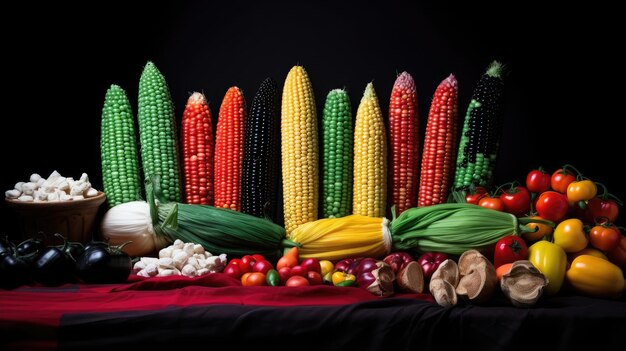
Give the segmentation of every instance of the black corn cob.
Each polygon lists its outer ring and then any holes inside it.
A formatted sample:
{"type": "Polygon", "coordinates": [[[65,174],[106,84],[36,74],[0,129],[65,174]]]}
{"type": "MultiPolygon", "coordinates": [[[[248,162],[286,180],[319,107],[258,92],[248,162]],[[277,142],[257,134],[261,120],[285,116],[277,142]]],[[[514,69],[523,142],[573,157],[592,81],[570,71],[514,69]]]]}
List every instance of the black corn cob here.
{"type": "Polygon", "coordinates": [[[280,147],[279,137],[280,117],[278,113],[278,91],[277,84],[272,78],[268,78],[263,81],[254,98],[245,123],[244,142],[244,154],[242,174],[242,200],[241,209],[243,213],[259,217],[266,215],[275,216],[277,212],[278,200],[278,174],[280,158],[278,151],[280,147]]]}
{"type": "Polygon", "coordinates": [[[494,60],[479,81],[474,91],[466,114],[457,157],[457,165],[454,183],[454,187],[458,189],[472,185],[489,187],[492,182],[502,129],[503,106],[504,100],[504,86],[502,78],[503,65],[494,60]]]}

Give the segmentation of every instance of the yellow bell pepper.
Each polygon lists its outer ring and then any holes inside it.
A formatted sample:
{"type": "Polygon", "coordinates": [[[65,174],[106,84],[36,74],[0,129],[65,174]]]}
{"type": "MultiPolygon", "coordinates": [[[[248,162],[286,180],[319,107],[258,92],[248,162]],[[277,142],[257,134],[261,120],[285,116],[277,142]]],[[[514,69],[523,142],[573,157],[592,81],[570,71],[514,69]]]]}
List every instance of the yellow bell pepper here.
{"type": "Polygon", "coordinates": [[[603,252],[599,250],[594,248],[589,247],[580,251],[573,253],[568,254],[568,262],[571,262],[570,263],[576,258],[581,255],[589,255],[603,259],[608,261],[607,257],[603,252]]]}
{"type": "Polygon", "coordinates": [[[620,268],[607,260],[589,255],[580,255],[572,262],[571,267],[567,271],[566,276],[571,286],[577,291],[591,296],[617,298],[621,295],[625,287],[624,275],[620,268]]]}
{"type": "Polygon", "coordinates": [[[578,219],[566,219],[557,225],[553,235],[555,244],[563,248],[566,252],[571,253],[580,251],[588,246],[588,239],[583,229],[583,223],[578,219]]]}
{"type": "Polygon", "coordinates": [[[564,279],[566,269],[567,257],[564,250],[559,246],[547,241],[543,240],[537,242],[529,247],[529,260],[548,280],[548,285],[546,291],[547,295],[555,295],[560,289],[564,279]]]}

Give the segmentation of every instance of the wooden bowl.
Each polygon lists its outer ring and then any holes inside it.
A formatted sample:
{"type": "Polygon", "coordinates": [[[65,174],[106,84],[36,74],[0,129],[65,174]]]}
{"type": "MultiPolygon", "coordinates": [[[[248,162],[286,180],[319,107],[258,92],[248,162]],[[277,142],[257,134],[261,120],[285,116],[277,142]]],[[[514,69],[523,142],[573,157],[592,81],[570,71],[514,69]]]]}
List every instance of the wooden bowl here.
{"type": "Polygon", "coordinates": [[[99,192],[96,196],[79,200],[62,201],[54,202],[26,202],[10,199],[5,199],[6,203],[18,213],[19,217],[21,232],[23,239],[35,236],[39,232],[46,234],[46,244],[52,244],[54,238],[52,234],[57,233],[62,235],[69,241],[85,243],[91,241],[94,233],[94,226],[100,205],[106,200],[106,196],[103,192],[99,192]]]}

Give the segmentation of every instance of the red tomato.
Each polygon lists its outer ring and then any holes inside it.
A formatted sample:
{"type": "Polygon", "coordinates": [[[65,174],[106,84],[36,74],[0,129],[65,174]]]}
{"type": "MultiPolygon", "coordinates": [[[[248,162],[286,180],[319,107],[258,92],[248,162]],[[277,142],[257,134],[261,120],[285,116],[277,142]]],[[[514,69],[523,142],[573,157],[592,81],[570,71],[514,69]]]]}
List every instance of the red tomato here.
{"type": "Polygon", "coordinates": [[[265,274],[271,269],[273,269],[273,266],[268,261],[264,260],[260,261],[257,261],[254,265],[252,269],[253,272],[260,272],[264,274],[265,274]]]}
{"type": "Polygon", "coordinates": [[[258,272],[253,272],[251,273],[247,273],[243,275],[241,279],[243,287],[244,286],[261,286],[266,285],[266,278],[265,274],[258,272]]]}
{"type": "Polygon", "coordinates": [[[278,271],[280,278],[281,282],[285,282],[292,276],[291,271],[291,267],[285,266],[283,267],[281,267],[278,271]]]}
{"type": "Polygon", "coordinates": [[[310,285],[309,281],[305,278],[301,276],[292,276],[286,281],[285,285],[289,287],[309,286],[310,285]]]}
{"type": "Polygon", "coordinates": [[[255,261],[259,262],[257,261],[267,261],[266,259],[263,255],[259,254],[255,254],[251,255],[255,260],[255,261]]]}
{"type": "Polygon", "coordinates": [[[626,273],[626,236],[622,236],[618,245],[611,251],[607,252],[607,255],[610,261],[621,268],[626,273]]]}
{"type": "Polygon", "coordinates": [[[487,192],[485,188],[480,186],[477,186],[474,191],[473,193],[468,193],[466,196],[466,202],[469,203],[477,205],[479,204],[479,200],[487,194],[487,192]]]}
{"type": "Polygon", "coordinates": [[[495,197],[491,197],[488,195],[486,195],[480,199],[478,205],[484,207],[495,210],[500,211],[504,211],[504,205],[501,199],[495,197]]]}
{"type": "Polygon", "coordinates": [[[597,217],[606,217],[609,222],[613,223],[618,219],[619,209],[618,205],[615,200],[609,199],[603,199],[598,197],[594,197],[587,202],[587,212],[590,217],[589,219],[592,224],[597,217]]]}
{"type": "Polygon", "coordinates": [[[503,192],[499,197],[502,202],[504,206],[504,211],[513,214],[517,216],[523,215],[529,211],[530,205],[530,193],[525,187],[521,186],[517,186],[517,187],[509,189],[503,192]]]}
{"type": "Polygon", "coordinates": [[[236,264],[229,264],[225,267],[224,272],[225,274],[233,278],[238,279],[242,276],[242,273],[238,265],[236,264]]]}
{"type": "Polygon", "coordinates": [[[316,258],[308,258],[303,260],[300,264],[307,272],[311,271],[315,271],[316,272],[321,273],[321,266],[319,262],[316,258]]]}
{"type": "Polygon", "coordinates": [[[256,260],[253,256],[249,255],[246,255],[241,258],[241,262],[248,267],[248,271],[251,271],[253,267],[256,262],[256,260]]]}
{"type": "Polygon", "coordinates": [[[306,277],[310,285],[321,285],[323,284],[323,280],[321,274],[315,271],[308,271],[306,277]]]}
{"type": "Polygon", "coordinates": [[[547,220],[554,222],[559,222],[564,219],[567,214],[569,209],[569,205],[566,196],[557,192],[553,191],[548,191],[541,194],[538,199],[536,205],[536,209],[539,216],[547,220]]]}
{"type": "Polygon", "coordinates": [[[535,169],[528,173],[526,180],[526,186],[529,191],[535,193],[542,193],[546,191],[550,190],[551,182],[551,176],[540,168],[541,169],[535,169]]]}
{"type": "Polygon", "coordinates": [[[568,171],[564,171],[563,169],[559,169],[553,173],[551,177],[551,185],[552,189],[560,193],[565,194],[570,183],[574,182],[576,179],[574,175],[568,171]]]}
{"type": "Polygon", "coordinates": [[[251,267],[247,264],[243,264],[245,263],[240,259],[232,259],[229,263],[229,265],[235,265],[239,267],[241,275],[242,274],[243,274],[251,271],[251,267]]]}
{"type": "Polygon", "coordinates": [[[300,276],[305,277],[307,273],[307,271],[304,267],[300,265],[297,265],[291,268],[291,276],[300,276]]]}
{"type": "Polygon", "coordinates": [[[508,263],[512,263],[519,260],[524,260],[528,259],[528,247],[522,238],[518,236],[511,235],[501,238],[496,244],[494,254],[494,266],[496,269],[501,266],[508,263]]]}
{"type": "Polygon", "coordinates": [[[591,230],[589,234],[590,240],[592,245],[598,249],[605,251],[610,251],[617,247],[619,243],[622,236],[618,229],[613,226],[595,225],[591,230]]]}

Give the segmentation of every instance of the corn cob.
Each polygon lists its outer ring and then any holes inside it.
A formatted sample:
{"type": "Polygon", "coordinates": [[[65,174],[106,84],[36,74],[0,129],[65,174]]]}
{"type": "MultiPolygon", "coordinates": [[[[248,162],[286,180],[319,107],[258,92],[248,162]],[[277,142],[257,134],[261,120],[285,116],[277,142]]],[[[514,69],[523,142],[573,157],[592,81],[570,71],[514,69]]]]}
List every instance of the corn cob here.
{"type": "Polygon", "coordinates": [[[386,140],[384,123],[378,100],[372,83],[368,83],[357,111],[354,138],[354,151],[353,214],[374,217],[381,217],[385,216],[387,178],[386,180],[387,161],[386,140]]]}
{"type": "Polygon", "coordinates": [[[265,216],[265,209],[270,216],[276,213],[277,201],[277,196],[279,161],[277,150],[279,144],[278,89],[275,81],[267,77],[262,83],[254,98],[245,123],[245,144],[242,174],[242,206],[242,212],[258,217],[265,216]],[[269,206],[266,210],[265,205],[269,206]]]}
{"type": "Polygon", "coordinates": [[[196,92],[189,97],[182,119],[182,137],[186,203],[193,204],[204,204],[213,205],[214,199],[213,179],[214,145],[211,113],[205,97],[203,94],[196,92]]]}
{"type": "Polygon", "coordinates": [[[351,257],[379,257],[388,253],[391,245],[391,241],[387,219],[355,215],[349,215],[341,218],[332,218],[322,219],[304,224],[298,227],[292,232],[290,239],[299,244],[299,257],[304,258],[314,258],[334,261],[351,257]]]}
{"type": "MultiPolygon", "coordinates": [[[[239,257],[249,254],[262,254],[269,260],[277,260],[283,250],[283,245],[288,246],[294,245],[291,241],[285,240],[285,232],[282,227],[264,218],[255,217],[236,211],[205,205],[193,205],[168,202],[162,195],[159,184],[158,177],[152,177],[146,184],[147,201],[150,208],[149,218],[151,218],[157,244],[161,248],[178,239],[184,242],[191,242],[200,244],[208,251],[216,255],[224,253],[230,256],[239,257]]],[[[108,220],[114,221],[115,217],[108,220]]]]}
{"type": "Polygon", "coordinates": [[[502,65],[495,60],[489,67],[478,83],[475,89],[466,114],[458,152],[454,187],[458,189],[472,185],[489,187],[492,182],[496,158],[499,148],[499,141],[502,128],[503,99],[504,87],[502,79],[502,65]]]}
{"type": "Polygon", "coordinates": [[[391,93],[389,111],[389,132],[391,153],[390,166],[390,205],[396,205],[396,213],[400,214],[407,209],[416,206],[417,202],[418,178],[418,155],[419,146],[417,94],[414,81],[410,74],[404,72],[397,77],[391,93]]]}
{"type": "Polygon", "coordinates": [[[139,82],[138,114],[141,148],[141,154],[144,176],[159,175],[162,180],[164,196],[171,201],[180,201],[181,197],[179,162],[176,126],[173,103],[165,79],[152,62],[147,62],[139,82]]]}
{"type": "MultiPolygon", "coordinates": [[[[391,222],[391,231],[394,251],[411,250],[419,252],[425,252],[432,251],[458,255],[470,249],[485,249],[496,243],[501,238],[508,235],[519,235],[534,230],[524,225],[538,220],[529,218],[518,218],[511,214],[493,210],[467,203],[447,203],[430,206],[413,208],[406,211],[391,222]]],[[[545,221],[541,222],[548,224],[555,224],[545,221]]]]}
{"type": "Polygon", "coordinates": [[[141,185],[139,173],[137,144],[131,106],[124,90],[116,85],[111,85],[106,94],[102,112],[101,129],[101,152],[103,184],[109,208],[122,203],[138,200],[141,196],[141,185]]]}
{"type": "Polygon", "coordinates": [[[451,75],[442,81],[435,92],[431,105],[424,141],[418,202],[418,206],[428,206],[446,202],[456,158],[456,129],[458,86],[455,76],[451,75]]]}
{"type": "Polygon", "coordinates": [[[231,87],[226,93],[222,102],[217,123],[214,169],[215,175],[214,185],[215,195],[215,206],[239,211],[241,202],[241,175],[243,156],[244,130],[245,116],[245,102],[241,90],[237,87],[231,87]]]}
{"type": "Polygon", "coordinates": [[[318,216],[318,150],[317,119],[315,101],[312,87],[308,75],[302,66],[294,66],[290,71],[285,81],[283,92],[281,118],[281,147],[285,227],[288,234],[301,224],[316,220],[318,216]]]}
{"type": "Polygon", "coordinates": [[[338,218],[350,214],[353,174],[353,132],[351,108],[349,97],[345,90],[335,89],[328,94],[323,111],[322,124],[322,140],[323,144],[322,153],[323,166],[322,171],[323,197],[323,217],[328,218],[338,218]]]}

